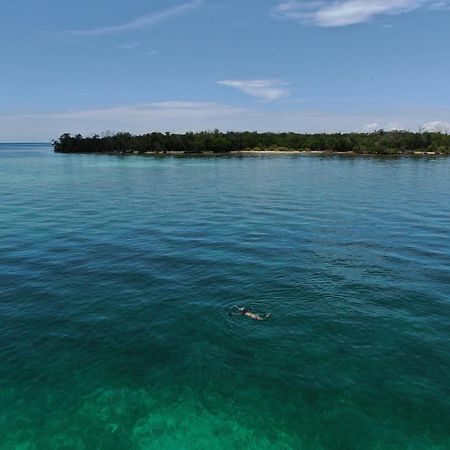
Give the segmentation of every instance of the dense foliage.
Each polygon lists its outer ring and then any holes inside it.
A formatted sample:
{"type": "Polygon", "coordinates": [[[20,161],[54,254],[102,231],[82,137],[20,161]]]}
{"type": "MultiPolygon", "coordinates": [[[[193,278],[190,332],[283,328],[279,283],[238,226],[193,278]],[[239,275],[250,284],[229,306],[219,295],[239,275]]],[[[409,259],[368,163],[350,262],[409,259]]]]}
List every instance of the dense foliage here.
{"type": "Polygon", "coordinates": [[[300,134],[295,133],[220,132],[216,130],[196,133],[190,132],[182,134],[161,133],[157,132],[136,136],[129,133],[118,133],[114,135],[84,137],[77,135],[63,134],[54,144],[55,152],[80,153],[161,153],[173,152],[186,153],[228,153],[233,151],[258,150],[284,151],[291,150],[342,152],[352,152],[362,154],[403,154],[421,152],[450,153],[450,135],[436,132],[424,132],[416,133],[404,131],[392,131],[386,132],[382,130],[371,133],[300,134]]]}

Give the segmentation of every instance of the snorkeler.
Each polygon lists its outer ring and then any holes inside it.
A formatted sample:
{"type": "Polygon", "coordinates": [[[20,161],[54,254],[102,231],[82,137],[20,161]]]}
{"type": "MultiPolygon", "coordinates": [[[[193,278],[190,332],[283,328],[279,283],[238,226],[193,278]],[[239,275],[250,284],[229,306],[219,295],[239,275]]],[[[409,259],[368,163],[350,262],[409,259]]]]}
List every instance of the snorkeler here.
{"type": "Polygon", "coordinates": [[[250,309],[243,307],[232,306],[232,310],[236,311],[236,313],[230,312],[229,311],[228,315],[243,315],[257,321],[264,321],[268,319],[271,315],[270,313],[260,314],[252,312],[250,309]]]}

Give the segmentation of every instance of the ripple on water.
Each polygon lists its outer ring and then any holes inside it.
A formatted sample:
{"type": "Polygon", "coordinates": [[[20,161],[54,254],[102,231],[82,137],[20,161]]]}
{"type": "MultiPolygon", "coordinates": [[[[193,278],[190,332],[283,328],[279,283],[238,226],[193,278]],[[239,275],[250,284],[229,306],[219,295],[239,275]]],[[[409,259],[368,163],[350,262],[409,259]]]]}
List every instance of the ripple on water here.
{"type": "Polygon", "coordinates": [[[89,155],[56,155],[35,147],[4,149],[0,145],[0,360],[0,449],[178,449],[182,448],[335,449],[450,449],[449,417],[450,321],[448,226],[450,222],[448,158],[430,163],[422,159],[340,158],[123,158],[89,155]],[[233,304],[273,313],[271,319],[264,323],[226,315],[233,304]]]}

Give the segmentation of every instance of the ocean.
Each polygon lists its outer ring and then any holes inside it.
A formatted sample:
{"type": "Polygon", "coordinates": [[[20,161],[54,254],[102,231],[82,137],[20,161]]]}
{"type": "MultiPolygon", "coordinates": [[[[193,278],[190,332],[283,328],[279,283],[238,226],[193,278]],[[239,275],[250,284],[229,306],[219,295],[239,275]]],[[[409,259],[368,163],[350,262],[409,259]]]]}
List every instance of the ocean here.
{"type": "Polygon", "coordinates": [[[450,157],[375,157],[276,155],[240,157],[161,157],[54,154],[49,144],[0,144],[0,450],[96,449],[160,449],[433,450],[450,449],[450,157]],[[273,314],[267,322],[257,322],[241,316],[227,315],[234,304],[273,314]]]}

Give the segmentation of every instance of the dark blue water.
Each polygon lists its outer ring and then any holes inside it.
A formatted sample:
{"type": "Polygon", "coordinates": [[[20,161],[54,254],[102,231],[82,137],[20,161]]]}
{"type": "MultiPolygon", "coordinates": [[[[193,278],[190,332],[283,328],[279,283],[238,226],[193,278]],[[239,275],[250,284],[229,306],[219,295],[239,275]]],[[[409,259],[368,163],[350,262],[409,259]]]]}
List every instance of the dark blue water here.
{"type": "Polygon", "coordinates": [[[0,145],[0,450],[73,449],[450,449],[450,158],[396,158],[291,156],[192,158],[122,157],[87,155],[54,155],[48,145],[0,145]],[[234,303],[272,314],[271,320],[261,323],[226,314],[234,303]]]}

